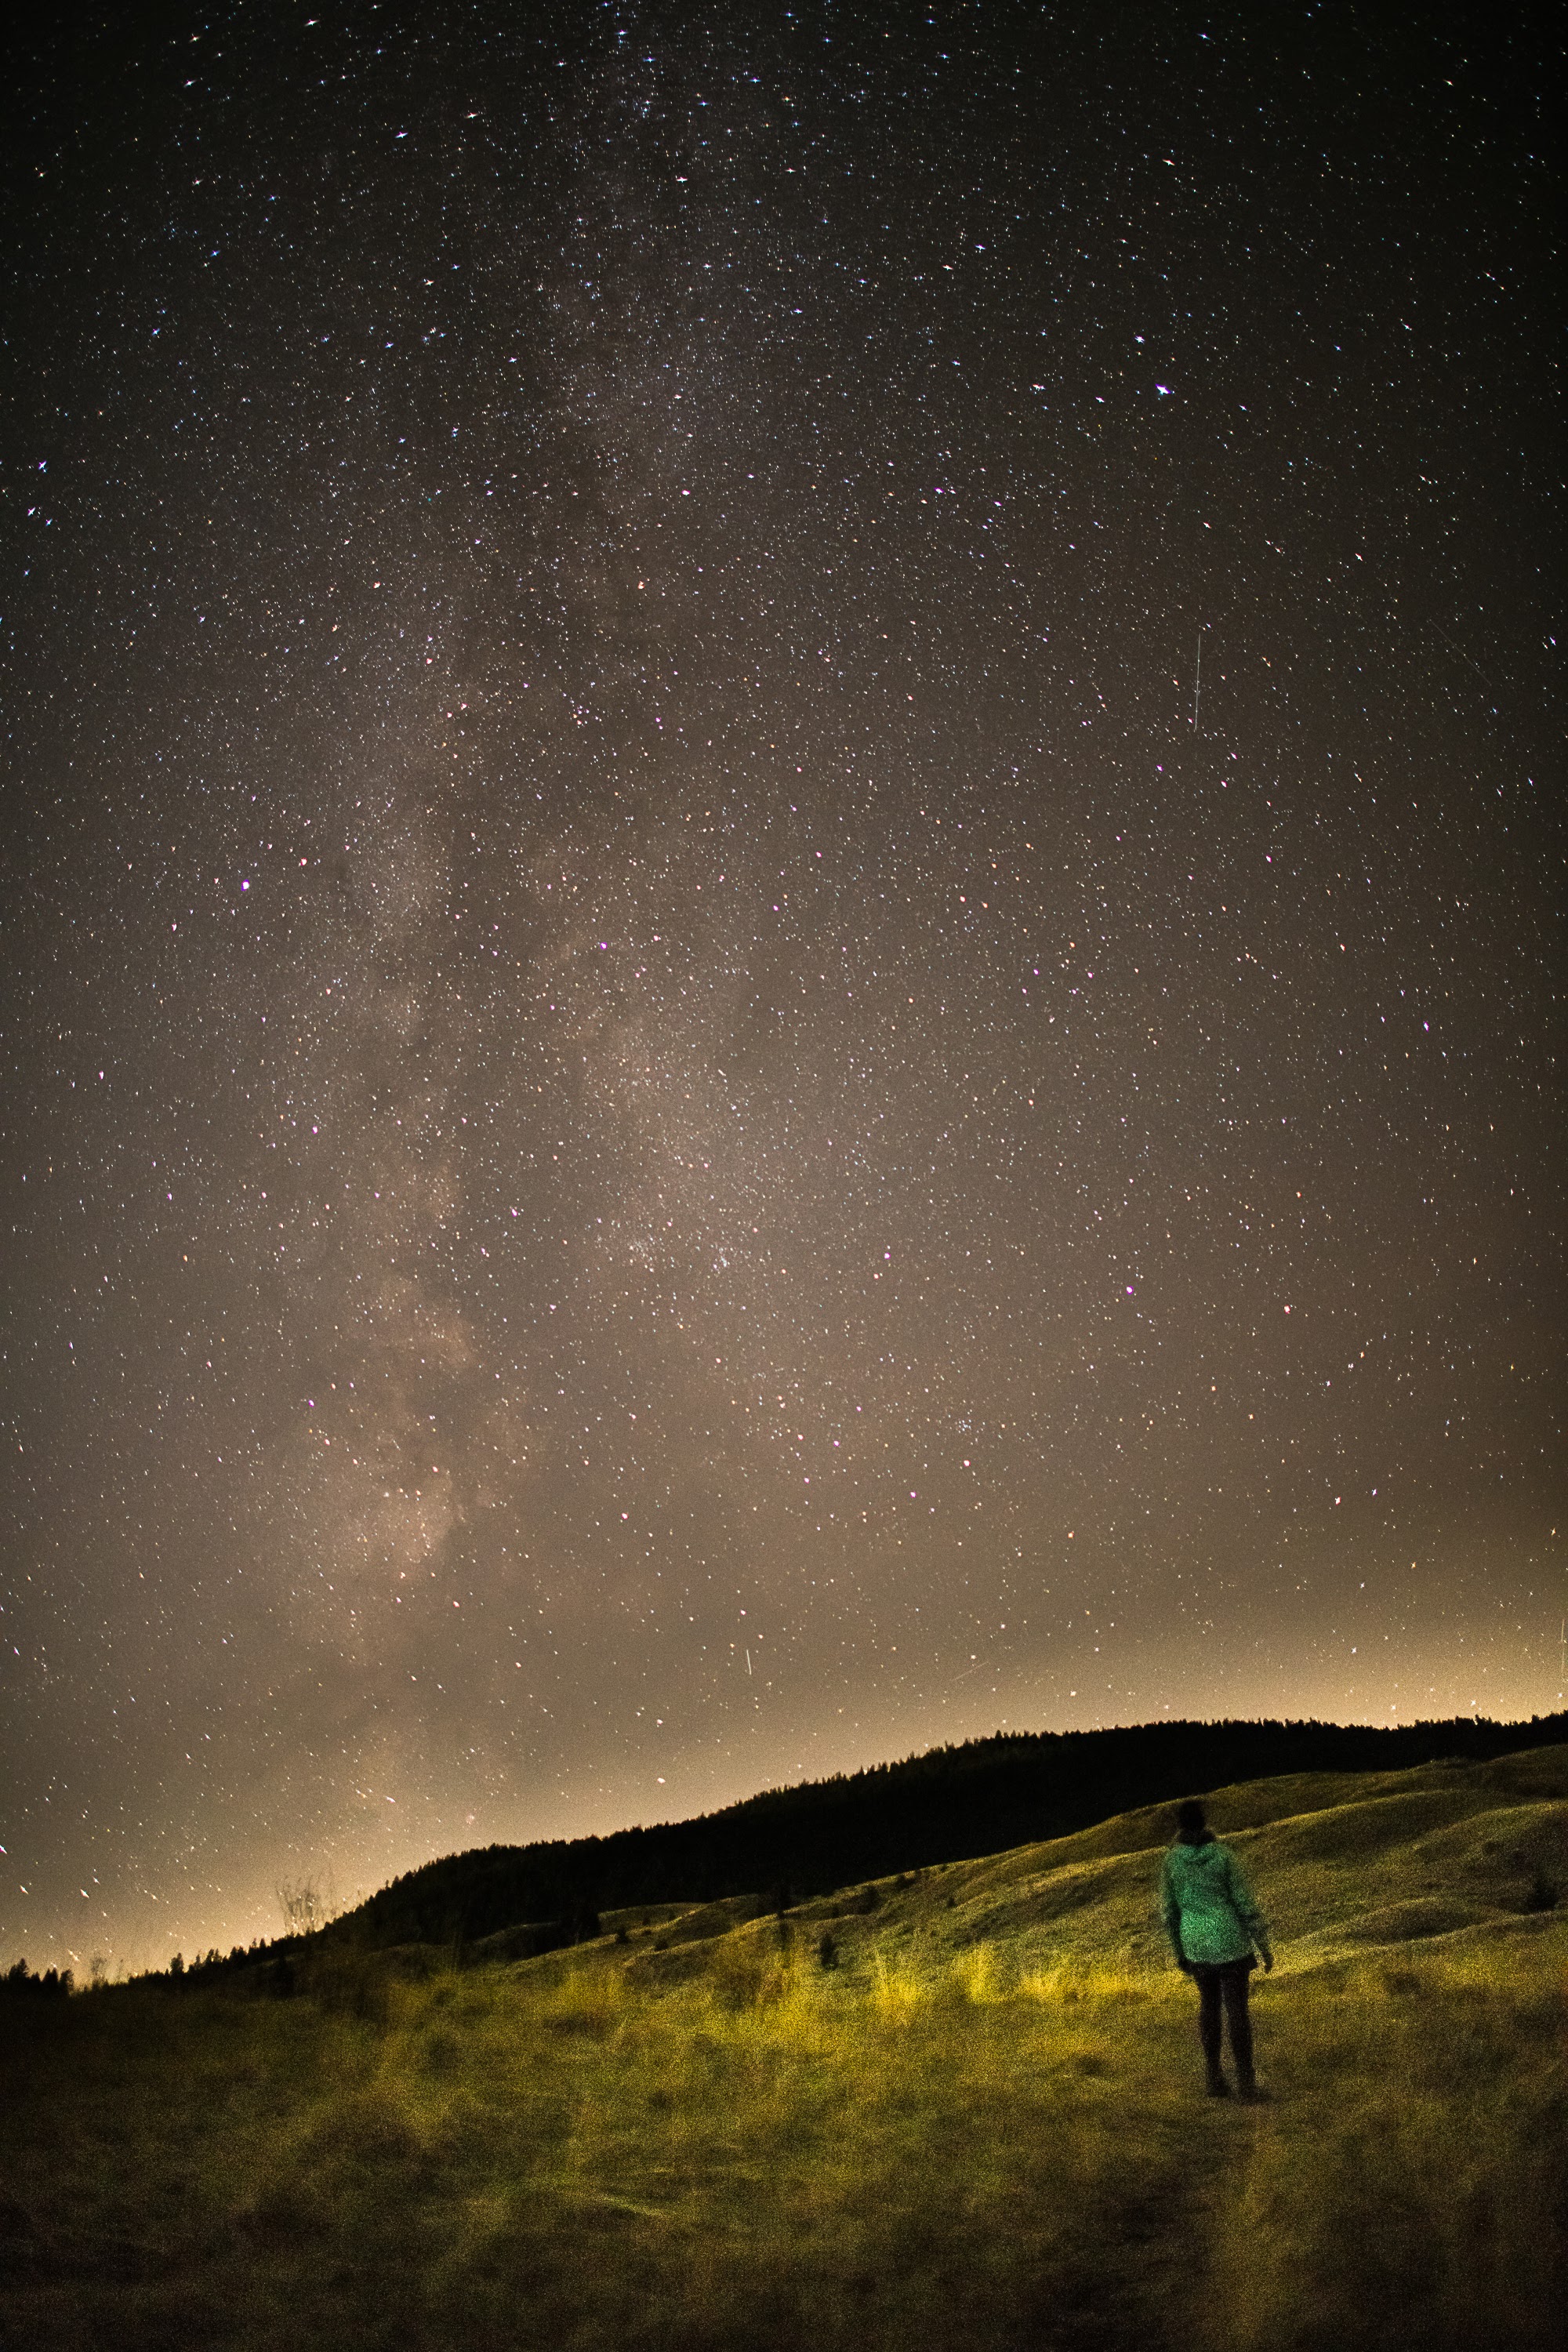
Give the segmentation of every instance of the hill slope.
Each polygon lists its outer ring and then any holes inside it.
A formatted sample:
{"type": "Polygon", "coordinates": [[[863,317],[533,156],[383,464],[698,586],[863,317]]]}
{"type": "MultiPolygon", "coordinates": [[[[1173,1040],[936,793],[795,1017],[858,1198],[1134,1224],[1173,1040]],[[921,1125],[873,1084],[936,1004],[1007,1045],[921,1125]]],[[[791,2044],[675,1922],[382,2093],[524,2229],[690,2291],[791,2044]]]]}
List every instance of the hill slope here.
{"type": "MultiPolygon", "coordinates": [[[[1434,1939],[1514,1937],[1568,1924],[1568,1743],[1476,1761],[1447,1759],[1386,1773],[1289,1774],[1216,1789],[1207,1800],[1212,1826],[1236,1848],[1268,1912],[1281,1973],[1383,1948],[1431,1948],[1434,1939]]],[[[983,1945],[1000,1983],[1016,1982],[1035,1970],[1100,1968],[1134,1976],[1170,1965],[1156,1910],[1160,1861],[1170,1833],[1170,1803],[1137,1808],[1080,1831],[985,1857],[873,1878],[783,1909],[755,1892],[700,1904],[634,1906],[605,1913],[599,1939],[521,1964],[542,1978],[590,1965],[612,1967],[647,1988],[712,1972],[739,1981],[784,1948],[816,1952],[823,1934],[832,1937],[834,1964],[846,1986],[889,1968],[930,1981],[983,1945]]],[[[520,1947],[506,1930],[472,1948],[473,1958],[506,1959],[520,1947]]]]}

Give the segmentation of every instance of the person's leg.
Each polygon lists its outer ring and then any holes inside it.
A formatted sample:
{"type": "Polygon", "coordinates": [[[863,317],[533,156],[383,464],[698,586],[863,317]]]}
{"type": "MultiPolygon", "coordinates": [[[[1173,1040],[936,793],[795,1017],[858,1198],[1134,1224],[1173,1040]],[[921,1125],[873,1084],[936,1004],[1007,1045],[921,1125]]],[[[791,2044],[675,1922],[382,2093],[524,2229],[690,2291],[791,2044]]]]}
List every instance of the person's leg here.
{"type": "Polygon", "coordinates": [[[1249,1970],[1242,1964],[1223,1971],[1224,1995],[1231,2053],[1240,2090],[1249,2095],[1256,2087],[1252,2032],[1249,2011],[1249,1970]]]}
{"type": "Polygon", "coordinates": [[[1215,2095],[1226,2095],[1230,2089],[1221,2064],[1222,2000],[1220,1972],[1217,1969],[1205,1967],[1194,1969],[1199,1994],[1199,2036],[1205,2060],[1208,2091],[1215,2095]]]}

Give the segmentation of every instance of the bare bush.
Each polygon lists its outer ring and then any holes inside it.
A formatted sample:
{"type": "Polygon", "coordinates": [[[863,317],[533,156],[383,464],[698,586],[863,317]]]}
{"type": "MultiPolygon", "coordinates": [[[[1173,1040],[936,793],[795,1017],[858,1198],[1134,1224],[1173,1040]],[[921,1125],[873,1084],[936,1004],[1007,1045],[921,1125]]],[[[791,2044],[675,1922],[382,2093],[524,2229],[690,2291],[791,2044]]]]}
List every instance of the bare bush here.
{"type": "Polygon", "coordinates": [[[310,1875],[296,1881],[283,1880],[276,1890],[288,1934],[309,1936],[338,1916],[342,1909],[330,1878],[324,1887],[310,1875]]]}

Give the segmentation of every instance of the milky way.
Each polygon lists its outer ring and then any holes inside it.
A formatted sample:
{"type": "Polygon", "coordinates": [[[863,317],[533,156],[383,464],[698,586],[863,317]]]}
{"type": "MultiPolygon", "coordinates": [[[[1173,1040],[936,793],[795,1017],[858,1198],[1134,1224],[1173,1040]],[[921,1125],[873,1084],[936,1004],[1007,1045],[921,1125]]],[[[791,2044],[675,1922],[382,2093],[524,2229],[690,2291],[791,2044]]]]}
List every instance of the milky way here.
{"type": "Polygon", "coordinates": [[[45,33],[9,101],[11,298],[5,513],[5,1811],[0,1953],[113,1965],[276,1931],[279,1881],[350,1896],[435,1852],[700,1811],[756,1788],[992,1730],[1216,1715],[1525,1715],[1561,1704],[1552,968],[1549,291],[1543,62],[1479,11],[1376,28],[1349,11],[510,7],[174,10],[158,35],[83,16],[45,33]]]}

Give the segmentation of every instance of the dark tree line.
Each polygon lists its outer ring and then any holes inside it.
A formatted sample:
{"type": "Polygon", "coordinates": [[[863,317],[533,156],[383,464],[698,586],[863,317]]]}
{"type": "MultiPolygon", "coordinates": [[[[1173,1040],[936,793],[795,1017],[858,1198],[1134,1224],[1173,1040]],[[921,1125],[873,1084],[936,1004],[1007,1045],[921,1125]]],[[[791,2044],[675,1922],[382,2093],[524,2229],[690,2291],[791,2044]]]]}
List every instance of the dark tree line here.
{"type": "Polygon", "coordinates": [[[55,2000],[68,1998],[74,1989],[74,1979],[70,1969],[60,1970],[51,1968],[37,1973],[30,1972],[26,1958],[19,1958],[0,1979],[0,1998],[29,2000],[55,2000]]]}
{"type": "Polygon", "coordinates": [[[538,1949],[578,1939],[604,1910],[788,1888],[796,1899],[896,1872],[984,1855],[1091,1826],[1115,1814],[1244,1780],[1298,1772],[1390,1770],[1447,1757],[1473,1761],[1568,1739],[1568,1713],[1508,1725],[1468,1717],[1387,1728],[1303,1722],[1167,1722],[1083,1732],[1000,1735],[847,1775],[763,1793],[708,1816],[595,1837],[469,1851],[431,1863],[397,1879],[323,1933],[373,1948],[412,1943],[452,1945],[534,1923],[538,1949]]]}

